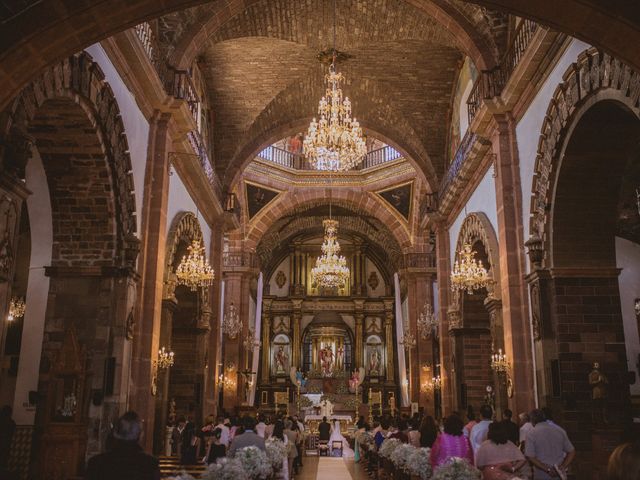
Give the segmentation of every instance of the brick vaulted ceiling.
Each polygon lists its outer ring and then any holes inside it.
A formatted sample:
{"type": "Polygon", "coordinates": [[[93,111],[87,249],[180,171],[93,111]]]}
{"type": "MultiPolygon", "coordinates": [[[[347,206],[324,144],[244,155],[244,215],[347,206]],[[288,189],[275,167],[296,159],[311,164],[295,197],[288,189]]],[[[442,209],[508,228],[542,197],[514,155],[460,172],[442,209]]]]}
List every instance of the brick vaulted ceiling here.
{"type": "MultiPolygon", "coordinates": [[[[203,5],[162,17],[158,22],[159,36],[165,55],[172,64],[185,68],[194,58],[204,73],[210,104],[214,113],[213,133],[216,169],[228,185],[232,182],[243,166],[263,146],[288,134],[305,131],[311,117],[316,115],[317,103],[324,92],[323,79],[326,69],[315,56],[332,45],[333,2],[326,0],[248,0],[244,8],[222,21],[211,17],[212,5],[203,5]]],[[[338,0],[337,5],[337,49],[352,57],[338,66],[348,79],[344,89],[353,102],[355,114],[367,130],[395,145],[411,158],[430,180],[435,182],[444,169],[453,90],[464,54],[473,54],[434,14],[406,0],[338,0]]],[[[506,21],[489,21],[479,8],[451,0],[448,7],[475,29],[489,53],[485,64],[500,56],[506,34],[506,21]]]]}

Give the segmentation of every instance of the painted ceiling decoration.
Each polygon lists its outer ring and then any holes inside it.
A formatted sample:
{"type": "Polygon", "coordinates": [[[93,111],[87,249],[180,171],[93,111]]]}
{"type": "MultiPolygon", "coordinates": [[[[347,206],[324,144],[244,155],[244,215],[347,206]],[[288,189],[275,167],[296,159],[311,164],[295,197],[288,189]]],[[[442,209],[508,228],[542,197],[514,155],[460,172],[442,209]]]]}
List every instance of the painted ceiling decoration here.
{"type": "Polygon", "coordinates": [[[411,215],[411,208],[413,197],[413,181],[408,183],[407,183],[375,192],[406,221],[409,222],[411,215]]]}
{"type": "Polygon", "coordinates": [[[271,189],[261,185],[252,183],[245,181],[245,195],[247,210],[250,220],[254,218],[265,206],[273,201],[281,192],[277,190],[271,189]]]}

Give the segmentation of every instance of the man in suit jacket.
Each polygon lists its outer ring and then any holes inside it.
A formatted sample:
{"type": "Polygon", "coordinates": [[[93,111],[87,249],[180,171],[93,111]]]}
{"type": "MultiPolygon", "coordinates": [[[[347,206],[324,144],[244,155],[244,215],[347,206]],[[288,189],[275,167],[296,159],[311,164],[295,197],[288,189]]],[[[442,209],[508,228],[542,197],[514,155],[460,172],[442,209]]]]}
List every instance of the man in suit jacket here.
{"type": "Polygon", "coordinates": [[[327,421],[326,415],[322,420],[318,427],[319,433],[319,440],[323,440],[329,441],[331,432],[331,426],[327,421]]]}
{"type": "Polygon", "coordinates": [[[256,423],[254,419],[248,416],[245,416],[242,422],[244,429],[243,433],[234,437],[229,450],[229,456],[233,457],[236,451],[246,447],[253,446],[265,451],[265,440],[254,431],[256,423]]]}

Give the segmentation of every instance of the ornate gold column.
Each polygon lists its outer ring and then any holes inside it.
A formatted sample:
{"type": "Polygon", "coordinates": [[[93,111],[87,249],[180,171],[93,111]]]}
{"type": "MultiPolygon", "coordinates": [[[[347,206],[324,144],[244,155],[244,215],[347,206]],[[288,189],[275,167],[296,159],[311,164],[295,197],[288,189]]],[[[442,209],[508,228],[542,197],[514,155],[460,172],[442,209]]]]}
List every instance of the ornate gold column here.
{"type": "Polygon", "coordinates": [[[393,382],[395,378],[395,374],[394,357],[393,353],[395,349],[395,346],[393,338],[393,323],[394,319],[393,308],[393,300],[384,300],[385,310],[385,346],[387,363],[386,370],[386,380],[389,382],[393,382]]]}
{"type": "Polygon", "coordinates": [[[353,303],[355,303],[355,367],[358,368],[364,366],[363,343],[363,328],[364,314],[363,310],[364,302],[361,300],[357,300],[353,303]]]}
{"type": "Polygon", "coordinates": [[[268,298],[270,299],[263,299],[262,322],[262,366],[261,365],[262,373],[261,377],[264,384],[268,383],[270,378],[269,364],[270,356],[270,342],[271,320],[271,304],[274,299],[268,298]]]}
{"type": "Polygon", "coordinates": [[[301,368],[301,320],[302,314],[301,309],[302,303],[302,299],[293,299],[293,323],[292,327],[293,331],[293,339],[292,346],[293,350],[292,355],[292,365],[299,369],[301,368]]]}

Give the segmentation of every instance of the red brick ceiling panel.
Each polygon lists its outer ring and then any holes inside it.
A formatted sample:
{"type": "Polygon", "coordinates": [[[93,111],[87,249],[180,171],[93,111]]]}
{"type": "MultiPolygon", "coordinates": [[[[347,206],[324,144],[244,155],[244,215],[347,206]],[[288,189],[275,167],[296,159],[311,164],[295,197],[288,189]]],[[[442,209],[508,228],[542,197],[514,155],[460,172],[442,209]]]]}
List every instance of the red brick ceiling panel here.
{"type": "MultiPolygon", "coordinates": [[[[224,8],[218,3],[213,3],[207,12],[207,7],[195,8],[188,12],[180,12],[167,16],[159,25],[170,32],[158,35],[172,43],[166,50],[171,53],[169,60],[171,64],[183,69],[188,67],[207,42],[249,36],[260,36],[284,39],[308,45],[318,50],[326,48],[332,44],[332,2],[320,0],[247,0],[234,2],[224,8]]],[[[339,2],[337,23],[339,48],[349,48],[353,43],[370,44],[388,40],[419,39],[456,47],[472,58],[479,68],[489,68],[495,64],[497,48],[492,37],[494,32],[480,9],[454,0],[355,0],[339,2]]]]}

